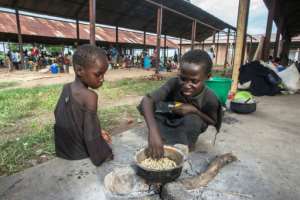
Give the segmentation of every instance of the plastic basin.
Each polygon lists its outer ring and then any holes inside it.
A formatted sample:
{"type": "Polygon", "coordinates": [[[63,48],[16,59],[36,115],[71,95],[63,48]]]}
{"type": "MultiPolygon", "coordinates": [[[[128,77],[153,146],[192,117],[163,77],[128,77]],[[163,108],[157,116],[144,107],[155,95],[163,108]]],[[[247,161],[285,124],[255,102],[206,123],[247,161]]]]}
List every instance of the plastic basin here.
{"type": "Polygon", "coordinates": [[[225,105],[227,98],[229,92],[231,87],[232,81],[231,79],[222,77],[213,77],[206,81],[206,83],[207,87],[211,89],[216,95],[222,104],[225,105]]]}

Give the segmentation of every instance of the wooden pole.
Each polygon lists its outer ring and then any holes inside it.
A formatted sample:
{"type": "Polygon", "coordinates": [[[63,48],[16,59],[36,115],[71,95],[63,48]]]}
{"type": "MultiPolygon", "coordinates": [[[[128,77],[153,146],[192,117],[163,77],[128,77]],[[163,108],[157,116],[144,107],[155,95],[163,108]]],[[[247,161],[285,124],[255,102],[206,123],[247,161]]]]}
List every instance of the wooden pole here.
{"type": "Polygon", "coordinates": [[[119,43],[119,30],[118,26],[116,26],[115,31],[115,40],[117,47],[119,43]]]}
{"type": "Polygon", "coordinates": [[[277,29],[275,42],[274,46],[274,50],[273,55],[274,58],[277,57],[278,52],[278,48],[280,35],[280,31],[281,30],[277,29]]]}
{"type": "Polygon", "coordinates": [[[272,29],[272,25],[275,11],[277,1],[273,0],[271,1],[270,2],[270,10],[268,12],[268,16],[266,29],[264,45],[263,52],[263,59],[264,61],[268,61],[270,48],[270,41],[272,29]]]}
{"type": "Polygon", "coordinates": [[[231,93],[234,94],[236,93],[238,84],[239,74],[240,65],[242,64],[242,56],[245,43],[246,24],[247,21],[249,8],[250,0],[239,0],[238,20],[237,21],[237,34],[235,50],[234,63],[233,72],[232,76],[233,82],[231,89],[231,93]]]}
{"type": "MultiPolygon", "coordinates": [[[[215,36],[216,32],[215,30],[213,34],[213,39],[212,44],[213,42],[213,52],[214,54],[215,46],[215,38],[216,40],[215,36]]],[[[213,59],[213,63],[215,64],[215,56],[213,59]]]]}
{"type": "Polygon", "coordinates": [[[157,10],[157,41],[156,48],[157,52],[156,63],[156,72],[154,73],[158,74],[159,73],[160,61],[160,55],[161,37],[162,23],[163,11],[162,7],[158,7],[157,10]]]}
{"type": "Polygon", "coordinates": [[[227,62],[228,59],[227,60],[228,55],[229,42],[230,32],[230,28],[228,28],[227,35],[226,49],[225,54],[224,67],[225,69],[228,63],[228,60],[227,62]]]}
{"type": "Polygon", "coordinates": [[[290,37],[286,32],[283,37],[283,44],[282,51],[280,56],[282,65],[287,66],[288,64],[288,60],[290,59],[288,59],[290,47],[291,38],[290,37]]]}
{"type": "Polygon", "coordinates": [[[196,28],[197,24],[196,20],[193,20],[192,27],[191,43],[191,50],[194,50],[194,47],[195,43],[194,45],[195,41],[196,33],[196,28]]]}
{"type": "Polygon", "coordinates": [[[76,18],[76,34],[77,46],[81,45],[80,44],[80,33],[79,24],[79,20],[80,19],[76,18]]]}
{"type": "Polygon", "coordinates": [[[180,63],[182,55],[182,37],[180,37],[179,50],[179,60],[178,58],[179,62],[180,63]]]}
{"type": "Polygon", "coordinates": [[[233,65],[235,54],[236,39],[236,32],[237,31],[233,32],[233,38],[232,49],[231,62],[232,67],[233,65]]]}
{"type": "Polygon", "coordinates": [[[214,64],[218,64],[218,59],[219,45],[219,31],[217,34],[217,38],[216,51],[216,63],[214,64]]]}
{"type": "Polygon", "coordinates": [[[24,66],[24,62],[23,47],[23,43],[21,29],[20,21],[19,16],[19,12],[20,11],[16,10],[16,19],[17,25],[18,37],[19,51],[21,59],[21,67],[23,70],[24,66]]]}
{"type": "Polygon", "coordinates": [[[273,58],[278,57],[279,48],[280,34],[282,33],[282,29],[283,19],[280,19],[279,24],[277,28],[275,43],[274,48],[273,57],[275,57],[273,58]]]}
{"type": "Polygon", "coordinates": [[[164,65],[166,65],[166,46],[167,38],[165,34],[164,39],[164,65]]]}
{"type": "Polygon", "coordinates": [[[143,38],[143,50],[146,51],[146,31],[144,31],[143,38]]]}
{"type": "Polygon", "coordinates": [[[250,40],[249,53],[249,61],[253,60],[252,59],[252,50],[253,44],[253,40],[252,36],[250,36],[250,40]]]}
{"type": "Polygon", "coordinates": [[[96,11],[96,0],[89,0],[89,13],[90,29],[90,44],[95,45],[96,45],[95,36],[95,27],[96,11]]]}

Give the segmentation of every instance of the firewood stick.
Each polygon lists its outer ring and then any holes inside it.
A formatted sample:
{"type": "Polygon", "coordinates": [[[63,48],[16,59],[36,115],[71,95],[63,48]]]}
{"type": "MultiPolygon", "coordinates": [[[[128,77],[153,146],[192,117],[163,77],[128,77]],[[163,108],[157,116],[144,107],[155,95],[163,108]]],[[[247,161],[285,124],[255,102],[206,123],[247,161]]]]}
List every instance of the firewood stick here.
{"type": "Polygon", "coordinates": [[[212,180],[213,180],[220,170],[222,168],[228,164],[232,162],[237,160],[237,159],[232,153],[228,153],[217,157],[210,163],[206,171],[203,173],[195,177],[183,179],[179,181],[187,190],[196,189],[194,188],[204,187],[212,180]]]}

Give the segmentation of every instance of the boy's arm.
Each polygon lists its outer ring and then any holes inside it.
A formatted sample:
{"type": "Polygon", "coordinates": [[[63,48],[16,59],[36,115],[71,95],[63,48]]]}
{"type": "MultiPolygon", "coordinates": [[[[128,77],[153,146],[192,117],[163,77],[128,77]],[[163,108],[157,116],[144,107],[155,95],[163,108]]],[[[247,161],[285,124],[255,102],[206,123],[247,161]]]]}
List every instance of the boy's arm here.
{"type": "Polygon", "coordinates": [[[168,95],[175,89],[176,89],[177,83],[177,78],[171,78],[162,86],[161,87],[150,94],[146,95],[143,99],[141,103],[141,108],[142,108],[141,112],[143,115],[147,124],[149,132],[148,139],[148,152],[149,156],[156,158],[159,158],[163,156],[163,143],[161,137],[161,135],[154,116],[155,104],[156,103],[161,101],[165,101],[168,95]]]}
{"type": "Polygon", "coordinates": [[[89,156],[94,165],[98,166],[108,159],[111,159],[113,156],[112,150],[108,144],[105,141],[101,135],[101,129],[99,120],[97,114],[97,106],[98,98],[97,94],[91,91],[90,91],[84,96],[86,96],[85,107],[90,111],[86,111],[84,119],[84,138],[89,156]]]}
{"type": "Polygon", "coordinates": [[[174,108],[173,109],[172,111],[177,114],[183,116],[189,114],[195,114],[199,116],[202,119],[208,124],[211,125],[215,125],[216,123],[217,115],[217,111],[211,110],[210,111],[210,115],[208,115],[203,112],[199,110],[194,106],[190,104],[183,104],[179,106],[174,108]]]}
{"type": "Polygon", "coordinates": [[[162,157],[164,152],[163,149],[163,144],[160,133],[159,129],[158,129],[156,121],[154,115],[154,101],[150,98],[147,96],[145,96],[142,101],[142,105],[144,117],[149,131],[148,140],[148,148],[147,152],[151,157],[158,158],[162,157]]]}

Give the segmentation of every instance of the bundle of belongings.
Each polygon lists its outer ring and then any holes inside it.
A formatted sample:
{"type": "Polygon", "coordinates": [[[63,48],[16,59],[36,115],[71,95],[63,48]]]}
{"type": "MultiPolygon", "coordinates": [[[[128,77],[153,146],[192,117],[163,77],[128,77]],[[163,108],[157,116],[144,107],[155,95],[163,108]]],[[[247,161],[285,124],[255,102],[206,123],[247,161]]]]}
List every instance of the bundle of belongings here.
{"type": "Polygon", "coordinates": [[[294,64],[288,67],[283,70],[278,70],[271,64],[265,63],[261,61],[254,61],[244,65],[240,67],[239,85],[239,89],[246,90],[250,91],[253,95],[257,96],[261,96],[265,95],[272,96],[278,94],[287,92],[289,93],[293,93],[297,92],[300,88],[300,76],[298,70],[294,64]]]}
{"type": "Polygon", "coordinates": [[[239,83],[239,89],[245,89],[251,92],[251,94],[255,95],[256,96],[260,96],[267,95],[272,96],[280,93],[283,88],[282,87],[282,82],[280,77],[272,70],[264,66],[258,61],[255,61],[251,62],[241,66],[240,70],[239,83]]]}
{"type": "Polygon", "coordinates": [[[293,94],[300,90],[300,73],[298,67],[295,63],[294,63],[288,67],[284,68],[284,70],[278,70],[278,68],[271,64],[273,63],[265,63],[261,61],[261,64],[270,69],[274,71],[281,79],[285,89],[289,94],[293,94]]]}

